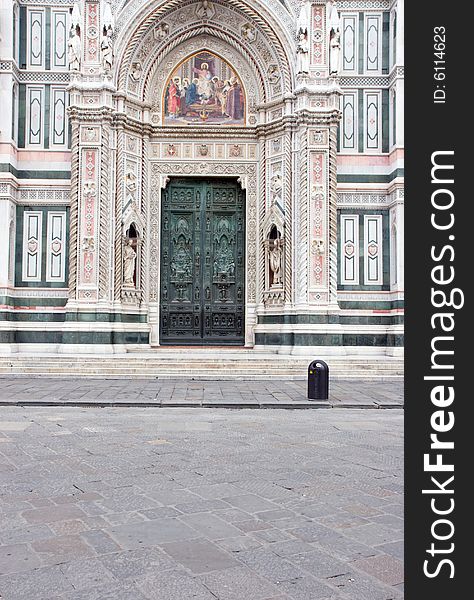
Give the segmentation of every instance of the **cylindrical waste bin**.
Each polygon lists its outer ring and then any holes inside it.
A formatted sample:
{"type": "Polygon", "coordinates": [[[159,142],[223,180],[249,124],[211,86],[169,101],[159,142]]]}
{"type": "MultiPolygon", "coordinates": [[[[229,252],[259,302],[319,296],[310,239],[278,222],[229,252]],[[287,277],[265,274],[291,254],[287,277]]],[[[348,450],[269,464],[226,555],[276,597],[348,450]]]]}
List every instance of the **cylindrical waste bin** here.
{"type": "Polygon", "coordinates": [[[308,399],[315,400],[325,401],[329,399],[329,366],[323,360],[315,360],[309,365],[308,374],[308,399]]]}

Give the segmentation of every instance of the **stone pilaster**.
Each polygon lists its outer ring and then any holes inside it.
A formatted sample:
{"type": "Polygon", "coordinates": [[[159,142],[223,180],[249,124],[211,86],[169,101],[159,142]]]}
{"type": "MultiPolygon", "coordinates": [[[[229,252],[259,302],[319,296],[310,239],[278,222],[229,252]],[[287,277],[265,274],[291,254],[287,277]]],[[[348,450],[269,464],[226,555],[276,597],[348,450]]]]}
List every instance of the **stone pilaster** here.
{"type": "Polygon", "coordinates": [[[295,250],[295,264],[297,269],[295,306],[299,310],[337,310],[337,128],[341,117],[340,106],[341,91],[337,74],[330,74],[330,32],[334,18],[330,12],[335,10],[331,0],[312,0],[310,14],[310,72],[297,74],[295,111],[297,125],[295,133],[298,150],[296,172],[294,207],[297,226],[297,246],[295,250]]]}
{"type": "Polygon", "coordinates": [[[68,308],[72,310],[101,310],[110,308],[113,298],[111,283],[111,241],[113,237],[113,210],[111,188],[112,182],[111,155],[113,100],[111,95],[114,91],[109,74],[103,72],[101,65],[100,34],[101,30],[99,0],[85,0],[80,17],[81,62],[79,70],[71,72],[69,113],[72,127],[72,138],[70,244],[70,297],[68,308]]]}

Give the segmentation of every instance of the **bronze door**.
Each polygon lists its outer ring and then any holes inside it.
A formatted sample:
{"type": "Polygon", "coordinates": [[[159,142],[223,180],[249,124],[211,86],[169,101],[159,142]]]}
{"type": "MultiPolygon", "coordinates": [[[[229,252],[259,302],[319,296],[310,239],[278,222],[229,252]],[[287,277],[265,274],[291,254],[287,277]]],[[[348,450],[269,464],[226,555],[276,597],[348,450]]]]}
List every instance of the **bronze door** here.
{"type": "Polygon", "coordinates": [[[163,194],[162,207],[161,276],[161,343],[171,345],[244,345],[245,264],[245,196],[237,182],[230,180],[198,180],[182,178],[172,180],[163,194]]]}

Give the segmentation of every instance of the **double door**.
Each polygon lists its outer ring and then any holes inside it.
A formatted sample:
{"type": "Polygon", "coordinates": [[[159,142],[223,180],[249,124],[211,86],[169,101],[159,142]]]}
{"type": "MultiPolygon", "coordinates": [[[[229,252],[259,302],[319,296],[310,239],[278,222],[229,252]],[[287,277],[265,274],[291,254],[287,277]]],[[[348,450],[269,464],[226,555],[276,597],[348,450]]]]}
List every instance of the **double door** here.
{"type": "Polygon", "coordinates": [[[162,197],[161,230],[161,260],[160,343],[166,345],[244,345],[245,269],[245,196],[237,182],[229,180],[196,180],[184,178],[171,180],[162,197]]]}

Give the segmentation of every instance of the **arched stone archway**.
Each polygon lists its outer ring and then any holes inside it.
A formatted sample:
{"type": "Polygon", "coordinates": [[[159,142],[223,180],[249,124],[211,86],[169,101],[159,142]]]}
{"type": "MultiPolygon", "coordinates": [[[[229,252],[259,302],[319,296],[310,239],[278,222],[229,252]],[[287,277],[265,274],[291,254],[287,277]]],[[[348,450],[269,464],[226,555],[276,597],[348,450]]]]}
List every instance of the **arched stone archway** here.
{"type": "Polygon", "coordinates": [[[116,73],[115,83],[120,90],[127,86],[127,78],[131,65],[136,61],[153,62],[151,48],[171,48],[183,34],[189,39],[207,31],[221,32],[260,61],[262,65],[269,64],[273,60],[281,71],[284,81],[282,89],[291,90],[294,80],[292,55],[296,51],[292,19],[287,19],[286,28],[280,19],[282,15],[290,16],[287,11],[281,11],[281,3],[277,0],[266,2],[259,0],[217,0],[207,3],[208,7],[204,9],[202,0],[156,0],[146,3],[141,0],[125,4],[117,19],[117,31],[128,30],[128,35],[120,38],[117,49],[117,56],[120,66],[116,73]],[[245,28],[249,31],[253,30],[253,35],[245,34],[245,28]],[[273,4],[272,10],[268,8],[273,4]]]}
{"type": "Polygon", "coordinates": [[[245,312],[245,345],[255,346],[259,315],[283,312],[336,309],[336,143],[340,92],[336,80],[329,77],[329,57],[325,37],[326,0],[312,0],[311,22],[320,26],[309,72],[297,74],[294,19],[288,18],[288,9],[276,0],[264,4],[259,0],[215,0],[211,2],[175,0],[125,3],[114,24],[103,23],[97,0],[85,0],[83,18],[84,61],[72,76],[70,113],[73,135],[70,296],[68,310],[105,310],[121,314],[125,322],[130,314],[148,323],[150,344],[159,345],[161,197],[170,177],[237,177],[246,191],[245,312]],[[204,51],[221,58],[243,83],[246,110],[241,121],[190,120],[186,123],[164,119],[163,99],[171,76],[186,61],[204,51]],[[269,293],[268,254],[263,223],[277,213],[286,234],[282,248],[284,265],[277,295],[269,293]],[[124,286],[123,225],[131,213],[143,226],[140,238],[139,290],[124,286]],[[97,33],[103,30],[113,42],[114,54],[112,70],[103,60],[97,33]]]}

